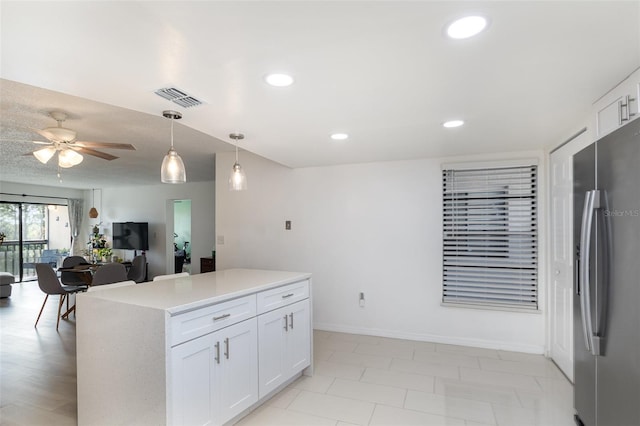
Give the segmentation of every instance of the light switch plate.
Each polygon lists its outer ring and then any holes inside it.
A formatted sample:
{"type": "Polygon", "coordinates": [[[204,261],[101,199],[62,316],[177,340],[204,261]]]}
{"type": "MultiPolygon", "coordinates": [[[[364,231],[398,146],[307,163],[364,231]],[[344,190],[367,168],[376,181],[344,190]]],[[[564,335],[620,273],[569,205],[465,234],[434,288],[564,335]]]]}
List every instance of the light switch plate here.
{"type": "Polygon", "coordinates": [[[218,237],[217,235],[217,244],[220,245],[224,245],[224,237],[223,235],[219,235],[218,237]]]}
{"type": "Polygon", "coordinates": [[[290,220],[286,220],[285,223],[285,230],[291,230],[291,222],[290,220]]]}

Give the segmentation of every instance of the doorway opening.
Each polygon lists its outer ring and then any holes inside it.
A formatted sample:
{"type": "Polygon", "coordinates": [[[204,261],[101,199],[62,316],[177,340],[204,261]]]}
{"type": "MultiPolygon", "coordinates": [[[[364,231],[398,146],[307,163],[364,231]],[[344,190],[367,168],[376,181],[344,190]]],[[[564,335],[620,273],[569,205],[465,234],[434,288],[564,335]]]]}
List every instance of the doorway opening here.
{"type": "Polygon", "coordinates": [[[191,250],[192,242],[191,219],[191,200],[173,200],[173,238],[174,268],[174,273],[187,272],[191,273],[191,250]]]}

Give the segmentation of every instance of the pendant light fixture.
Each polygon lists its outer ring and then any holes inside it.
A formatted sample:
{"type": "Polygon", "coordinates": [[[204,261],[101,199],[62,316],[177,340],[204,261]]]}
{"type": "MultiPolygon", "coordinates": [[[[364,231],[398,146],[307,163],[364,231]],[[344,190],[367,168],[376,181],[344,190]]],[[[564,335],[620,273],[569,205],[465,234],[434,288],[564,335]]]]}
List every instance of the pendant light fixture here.
{"type": "Polygon", "coordinates": [[[233,133],[228,136],[235,141],[235,162],[232,168],[229,180],[229,190],[234,191],[241,191],[247,189],[247,180],[244,171],[238,161],[238,140],[244,139],[244,135],[240,133],[233,133]]]}
{"type": "Polygon", "coordinates": [[[174,148],[173,125],[174,120],[181,119],[182,117],[181,113],[169,110],[163,111],[163,116],[171,119],[171,145],[170,149],[163,159],[161,170],[161,179],[162,183],[169,183],[173,184],[184,183],[186,182],[186,172],[184,164],[181,158],[175,150],[174,148]]]}
{"type": "Polygon", "coordinates": [[[89,217],[93,219],[97,218],[99,214],[98,213],[97,209],[95,207],[95,189],[92,189],[92,203],[93,207],[89,210],[89,217]]]}

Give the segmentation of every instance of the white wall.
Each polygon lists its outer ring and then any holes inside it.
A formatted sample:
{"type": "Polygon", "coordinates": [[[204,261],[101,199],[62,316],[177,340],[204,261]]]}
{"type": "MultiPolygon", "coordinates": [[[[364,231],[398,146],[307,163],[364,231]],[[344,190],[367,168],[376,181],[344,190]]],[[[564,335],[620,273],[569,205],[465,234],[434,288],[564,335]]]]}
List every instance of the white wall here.
{"type": "MultiPolygon", "coordinates": [[[[224,244],[216,244],[217,269],[236,267],[294,270],[313,273],[314,327],[320,329],[407,338],[411,339],[543,353],[545,342],[545,319],[543,314],[441,307],[442,264],[441,163],[466,161],[472,158],[413,160],[298,169],[293,170],[243,151],[240,161],[247,174],[249,190],[244,192],[230,192],[227,188],[228,174],[233,163],[233,154],[218,154],[216,160],[216,230],[218,238],[224,238],[224,244]],[[366,306],[359,308],[358,293],[365,292],[366,306]],[[292,220],[292,230],[285,231],[284,220],[292,220]]],[[[542,152],[502,156],[502,158],[537,157],[542,165],[539,175],[542,181],[545,175],[542,152]]],[[[545,280],[540,273],[540,304],[544,310],[545,280]]],[[[540,248],[544,247],[544,223],[540,223],[540,248]]],[[[540,200],[543,210],[545,197],[541,193],[540,200]]],[[[479,161],[497,157],[475,157],[479,161]]]]}
{"type": "MultiPolygon", "coordinates": [[[[96,191],[96,205],[99,209],[99,218],[86,222],[83,235],[89,235],[90,225],[101,222],[100,229],[108,238],[111,243],[112,222],[149,222],[149,249],[146,253],[149,269],[148,278],[167,273],[167,259],[173,259],[173,239],[167,241],[167,205],[173,213],[173,202],[168,203],[169,200],[177,200],[190,199],[192,207],[192,235],[190,243],[193,262],[190,273],[200,273],[199,258],[211,255],[214,246],[215,218],[215,183],[210,181],[179,184],[180,185],[161,184],[148,186],[104,188],[100,191],[96,191]]],[[[116,250],[115,253],[128,259],[133,258],[133,251],[116,250]]]]}
{"type": "MultiPolygon", "coordinates": [[[[91,227],[100,222],[100,232],[105,234],[111,247],[112,222],[132,221],[149,222],[149,240],[150,248],[146,255],[149,265],[149,279],[156,275],[167,274],[167,249],[166,226],[167,202],[171,200],[192,199],[192,237],[190,243],[193,262],[190,273],[200,273],[199,257],[210,256],[214,246],[215,218],[215,181],[175,185],[161,184],[149,186],[121,187],[96,189],[93,201],[91,190],[84,190],[0,182],[0,193],[28,194],[26,197],[0,194],[0,201],[14,201],[44,203],[58,203],[62,200],[52,197],[73,198],[85,198],[83,220],[77,247],[86,249],[91,227]],[[96,219],[89,219],[88,212],[92,206],[97,207],[100,216],[96,219]]],[[[134,251],[115,250],[116,254],[131,260],[134,251]]],[[[171,239],[169,258],[173,260],[173,243],[171,239]]],[[[169,203],[173,210],[173,202],[169,203]]]]}

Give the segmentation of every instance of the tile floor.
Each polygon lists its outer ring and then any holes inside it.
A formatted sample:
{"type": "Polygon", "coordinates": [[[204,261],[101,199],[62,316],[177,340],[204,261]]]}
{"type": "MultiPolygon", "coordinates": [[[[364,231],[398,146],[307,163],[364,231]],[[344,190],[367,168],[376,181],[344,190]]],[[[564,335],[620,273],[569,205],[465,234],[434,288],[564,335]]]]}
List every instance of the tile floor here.
{"type": "MultiPolygon", "coordinates": [[[[302,377],[238,423],[242,426],[267,425],[331,425],[336,426],[359,425],[424,425],[573,426],[572,386],[551,362],[541,356],[449,345],[319,331],[314,332],[315,373],[313,377],[302,377]]],[[[44,297],[35,283],[15,284],[12,299],[0,299],[0,425],[76,425],[75,320],[61,321],[59,333],[55,331],[56,299],[49,300],[37,329],[32,327],[44,297]]]]}

